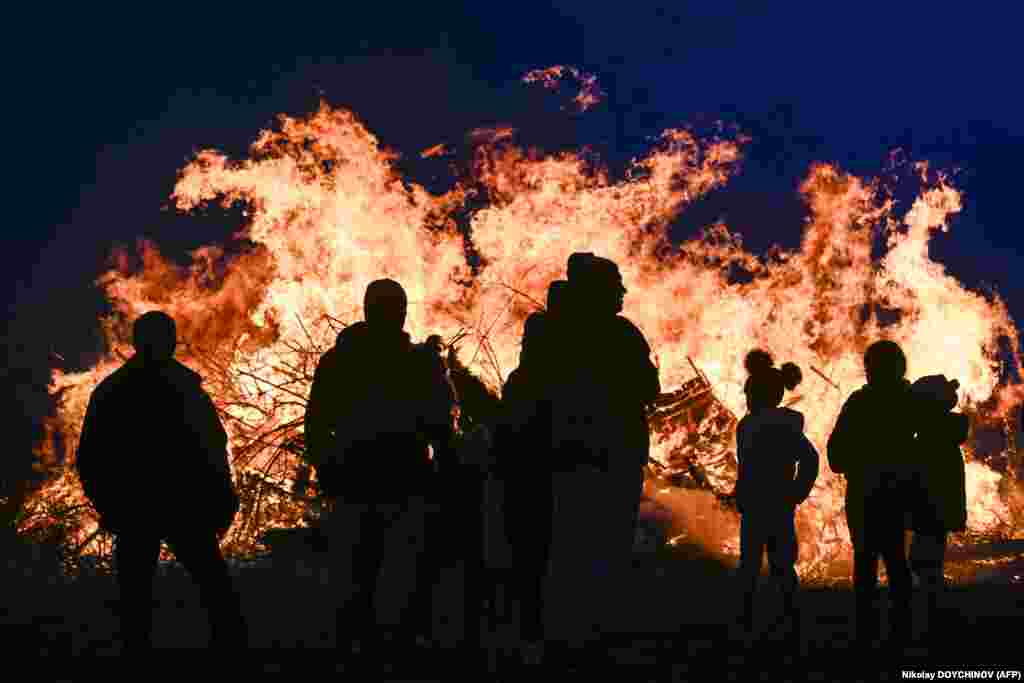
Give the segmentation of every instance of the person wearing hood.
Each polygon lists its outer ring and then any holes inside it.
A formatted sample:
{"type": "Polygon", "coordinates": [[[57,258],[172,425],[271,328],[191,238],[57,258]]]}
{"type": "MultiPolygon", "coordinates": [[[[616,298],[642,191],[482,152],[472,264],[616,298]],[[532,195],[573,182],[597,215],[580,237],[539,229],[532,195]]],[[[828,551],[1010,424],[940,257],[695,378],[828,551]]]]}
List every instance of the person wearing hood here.
{"type": "Polygon", "coordinates": [[[926,593],[928,636],[932,638],[938,636],[939,599],[944,586],[943,567],[948,533],[966,530],[967,512],[964,458],[959,446],[967,439],[969,429],[968,416],[953,411],[957,404],[958,382],[941,375],[931,375],[919,379],[910,387],[917,402],[916,470],[917,498],[911,515],[913,535],[910,557],[912,567],[920,578],[926,593]]]}
{"type": "MultiPolygon", "coordinates": [[[[305,416],[306,457],[315,468],[322,495],[335,502],[329,532],[334,578],[339,579],[338,642],[341,647],[365,647],[375,656],[389,639],[410,648],[418,637],[430,637],[429,597],[412,595],[412,619],[377,627],[375,600],[378,576],[386,559],[414,567],[419,592],[432,588],[422,579],[427,563],[423,559],[428,501],[434,465],[431,456],[448,458],[454,432],[453,408],[457,400],[443,361],[430,345],[413,345],[404,329],[407,310],[406,292],[395,280],[381,279],[368,284],[364,300],[365,320],[348,326],[338,335],[337,344],[322,357],[316,369],[305,416]]],[[[395,612],[405,612],[408,605],[389,605],[395,612]]]]}
{"type": "Polygon", "coordinates": [[[749,413],[741,419],[737,428],[738,477],[736,487],[736,499],[741,518],[741,557],[738,573],[742,582],[743,605],[742,622],[748,638],[753,634],[755,588],[766,548],[772,575],[782,582],[785,615],[790,621],[790,635],[799,642],[799,618],[795,598],[799,583],[795,567],[799,555],[794,519],[795,508],[807,499],[817,478],[819,467],[819,455],[804,433],[804,416],[800,412],[780,406],[785,390],[793,390],[803,378],[798,365],[789,362],[776,369],[769,353],[755,349],[746,355],[745,364],[749,377],[744,388],[749,413]]]}
{"type": "Polygon", "coordinates": [[[245,647],[247,626],[219,544],[239,509],[239,499],[233,486],[227,456],[227,436],[212,400],[202,387],[202,377],[174,359],[177,337],[175,320],[165,313],[156,310],[140,316],[133,324],[135,355],[98,385],[90,398],[76,454],[76,465],[85,494],[99,514],[101,527],[115,535],[114,558],[120,590],[122,632],[126,653],[151,648],[153,579],[163,540],[198,584],[202,602],[210,614],[212,646],[228,648],[245,647]],[[154,476],[139,478],[140,472],[155,472],[154,476]]]}
{"type": "Polygon", "coordinates": [[[903,351],[895,342],[884,340],[870,345],[863,357],[868,384],[852,393],[843,406],[827,445],[829,465],[832,471],[846,477],[846,515],[853,547],[856,603],[856,637],[861,647],[869,648],[878,635],[880,617],[875,611],[879,556],[885,563],[891,598],[889,645],[898,652],[911,637],[911,577],[906,557],[904,533],[906,513],[910,512],[916,424],[911,386],[906,378],[907,364],[903,351]]]}

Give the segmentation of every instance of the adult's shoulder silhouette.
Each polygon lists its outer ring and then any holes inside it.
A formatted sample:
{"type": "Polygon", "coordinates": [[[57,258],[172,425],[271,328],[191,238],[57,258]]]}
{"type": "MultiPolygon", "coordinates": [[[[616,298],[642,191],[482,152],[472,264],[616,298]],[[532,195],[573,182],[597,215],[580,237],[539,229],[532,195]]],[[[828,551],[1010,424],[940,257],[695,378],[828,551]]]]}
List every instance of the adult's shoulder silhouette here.
{"type": "Polygon", "coordinates": [[[404,328],[406,295],[399,284],[389,280],[377,280],[368,287],[365,301],[366,319],[350,325],[339,333],[335,346],[323,355],[316,369],[305,416],[306,455],[317,469],[319,483],[328,495],[373,496],[369,483],[386,461],[393,475],[392,485],[384,488],[400,497],[421,486],[429,468],[428,443],[447,444],[452,431],[452,408],[457,399],[440,350],[439,337],[414,345],[404,328]]]}
{"type": "Polygon", "coordinates": [[[91,396],[77,451],[77,468],[86,494],[97,508],[106,527],[116,532],[147,517],[157,526],[210,525],[225,531],[237,510],[238,500],[233,490],[227,456],[228,437],[209,394],[203,389],[201,376],[173,358],[155,358],[139,352],[99,384],[91,396]],[[179,504],[186,489],[192,492],[188,505],[179,504]],[[151,473],[139,481],[138,472],[151,473]],[[139,516],[144,507],[148,515],[139,516]]]}
{"type": "Polygon", "coordinates": [[[836,473],[859,475],[882,471],[896,471],[906,468],[912,455],[915,426],[914,403],[909,383],[904,380],[879,386],[868,384],[852,393],[843,406],[828,443],[828,455],[830,467],[836,473]]]}

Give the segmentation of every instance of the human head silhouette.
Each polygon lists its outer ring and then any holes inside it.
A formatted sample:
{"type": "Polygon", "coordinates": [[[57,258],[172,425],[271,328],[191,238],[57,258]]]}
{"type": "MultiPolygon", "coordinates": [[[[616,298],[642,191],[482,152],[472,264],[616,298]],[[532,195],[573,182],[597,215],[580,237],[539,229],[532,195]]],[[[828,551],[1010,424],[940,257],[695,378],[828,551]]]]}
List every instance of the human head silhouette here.
{"type": "Polygon", "coordinates": [[[372,328],[384,330],[400,331],[404,328],[407,310],[407,297],[405,291],[399,283],[390,279],[380,279],[370,283],[366,290],[364,301],[364,314],[367,324],[372,328]]]}
{"type": "Polygon", "coordinates": [[[150,311],[137,318],[133,325],[133,345],[138,355],[144,360],[161,361],[169,360],[173,357],[177,342],[176,333],[176,324],[172,317],[161,311],[150,311]]]}
{"type": "Polygon", "coordinates": [[[579,282],[584,276],[585,271],[588,269],[591,262],[596,256],[591,252],[575,252],[568,258],[567,265],[567,278],[570,283],[579,282]]]}
{"type": "Polygon", "coordinates": [[[948,412],[954,409],[958,402],[957,391],[960,383],[956,380],[949,380],[943,375],[929,375],[916,380],[912,385],[912,390],[919,403],[926,411],[935,412],[948,412]]]}
{"type": "Polygon", "coordinates": [[[550,283],[547,295],[547,312],[557,317],[565,313],[569,305],[568,298],[569,292],[568,288],[569,284],[567,280],[555,280],[550,283]]]}
{"type": "Polygon", "coordinates": [[[759,348],[748,353],[744,363],[749,375],[744,387],[749,411],[753,412],[759,410],[777,407],[782,401],[785,390],[793,390],[802,380],[802,372],[796,364],[787,361],[781,368],[774,367],[774,361],[769,353],[759,348]]]}
{"type": "Polygon", "coordinates": [[[889,340],[881,340],[870,345],[864,355],[864,366],[869,385],[880,385],[896,383],[904,379],[907,369],[907,361],[904,353],[897,343],[889,340]]]}
{"type": "Polygon", "coordinates": [[[568,279],[576,298],[574,305],[594,313],[616,315],[623,310],[624,296],[627,292],[617,265],[609,259],[598,257],[591,253],[582,253],[578,252],[570,256],[567,269],[568,279]]]}

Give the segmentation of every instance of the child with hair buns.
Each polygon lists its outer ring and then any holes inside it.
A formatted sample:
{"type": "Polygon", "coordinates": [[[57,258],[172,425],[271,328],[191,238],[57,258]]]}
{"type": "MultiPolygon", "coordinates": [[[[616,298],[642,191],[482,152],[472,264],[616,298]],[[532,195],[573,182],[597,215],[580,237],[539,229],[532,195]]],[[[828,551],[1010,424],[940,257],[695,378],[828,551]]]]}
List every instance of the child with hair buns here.
{"type": "Polygon", "coordinates": [[[795,508],[808,497],[818,475],[819,459],[817,451],[803,433],[804,415],[789,408],[780,407],[785,391],[794,389],[803,378],[798,366],[790,362],[777,369],[770,354],[759,349],[749,352],[744,363],[749,375],[744,387],[748,411],[737,427],[738,478],[736,488],[736,500],[741,516],[741,557],[738,573],[743,584],[743,605],[742,624],[748,637],[752,636],[754,596],[763,554],[767,550],[771,574],[782,581],[785,613],[791,624],[791,635],[799,640],[799,617],[794,599],[799,583],[795,568],[798,555],[794,518],[795,508]]]}

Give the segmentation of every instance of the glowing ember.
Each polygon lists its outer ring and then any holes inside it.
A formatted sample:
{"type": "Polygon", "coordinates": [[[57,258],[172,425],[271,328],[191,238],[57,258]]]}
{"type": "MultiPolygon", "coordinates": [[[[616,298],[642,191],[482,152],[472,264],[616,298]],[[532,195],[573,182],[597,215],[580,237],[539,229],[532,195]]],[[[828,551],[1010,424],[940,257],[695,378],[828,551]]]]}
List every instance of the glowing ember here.
{"type": "MultiPolygon", "coordinates": [[[[330,347],[341,323],[359,319],[365,285],[379,277],[397,278],[410,293],[408,328],[415,338],[464,335],[462,360],[495,391],[517,363],[522,323],[576,250],[591,251],[619,262],[628,289],[624,313],[638,324],[656,351],[666,391],[682,386],[699,366],[725,414],[743,416],[743,355],[754,346],[770,349],[778,360],[793,360],[805,370],[799,409],[805,412],[807,432],[821,453],[846,396],[863,384],[861,356],[868,343],[881,336],[897,340],[907,352],[911,377],[941,372],[960,381],[962,408],[980,419],[998,418],[1021,400],[1020,385],[1000,385],[999,343],[1007,345],[1017,365],[1019,339],[1003,301],[969,292],[927,256],[929,239],[960,207],[960,195],[943,176],[931,181],[922,167],[923,190],[901,222],[881,187],[824,164],[812,167],[800,190],[811,211],[800,248],[761,259],[743,250],[739,237],[716,225],[700,238],[672,247],[666,227],[693,200],[726,182],[739,166],[742,141],[699,140],[685,130],[665,130],[653,151],[618,181],[577,155],[544,156],[516,148],[504,128],[468,138],[476,148],[470,180],[486,190],[484,200],[466,181],[441,197],[399,177],[390,154],[351,112],[325,106],[305,119],[282,117],[280,130],[260,133],[247,160],[234,161],[213,150],[202,151],[184,168],[173,195],[179,209],[186,212],[209,202],[243,202],[248,208],[244,237],[257,245],[244,255],[228,257],[218,246],[198,249],[188,270],[173,266],[151,245],[142,245],[142,268],[133,273],[126,260],[99,279],[117,313],[104,323],[112,353],[91,370],[80,374],[54,373],[54,391],[63,392],[56,430],[66,468],[30,502],[27,526],[53,524],[54,515],[84,502],[72,468],[73,454],[87,399],[94,387],[130,353],[128,325],[138,314],[159,307],[175,316],[183,339],[180,359],[202,373],[230,431],[236,479],[253,494],[228,539],[229,552],[249,552],[267,526],[303,525],[307,501],[301,468],[302,414],[317,355],[330,347]],[[872,242],[880,229],[889,241],[882,260],[872,260],[872,242]],[[477,194],[468,231],[459,230],[456,217],[477,194]],[[753,276],[746,283],[731,282],[728,271],[738,264],[753,276]],[[899,313],[884,325],[875,314],[876,306],[899,313]],[[467,245],[480,259],[470,266],[467,245]]],[[[799,516],[803,573],[848,550],[841,483],[823,464],[822,476],[799,516]]],[[[977,461],[968,465],[971,530],[1012,534],[1019,527],[1006,504],[1003,476],[977,461]]],[[[95,520],[80,510],[65,528],[82,552],[96,551],[95,520]]],[[[653,456],[668,467],[683,435],[659,432],[653,456]]],[[[588,75],[574,74],[594,90],[579,93],[581,110],[591,106],[598,91],[588,75]]],[[[547,70],[526,76],[547,83],[565,72],[547,70]]],[[[445,154],[440,145],[423,156],[445,154]]],[[[725,487],[730,471],[717,473],[725,487]]],[[[732,536],[720,543],[734,549],[732,536]]]]}
{"type": "Polygon", "coordinates": [[[723,498],[732,496],[737,476],[737,461],[735,449],[735,432],[738,422],[736,418],[714,395],[713,388],[706,375],[694,365],[695,376],[676,391],[662,394],[654,404],[648,418],[656,450],[668,462],[662,462],[656,459],[652,462],[654,473],[676,485],[685,485],[692,488],[707,488],[723,498]]]}
{"type": "Polygon", "coordinates": [[[573,100],[574,104],[578,111],[583,112],[600,103],[606,94],[599,87],[596,76],[580,71],[574,67],[562,66],[553,66],[545,69],[533,70],[524,75],[522,79],[524,83],[539,83],[549,90],[557,90],[563,82],[570,77],[579,84],[579,91],[573,100]]]}
{"type": "Polygon", "coordinates": [[[1004,501],[999,491],[1002,476],[978,462],[968,462],[966,466],[966,487],[969,504],[968,513],[968,529],[978,533],[995,533],[1013,526],[1012,515],[1008,506],[1004,501]]]}

